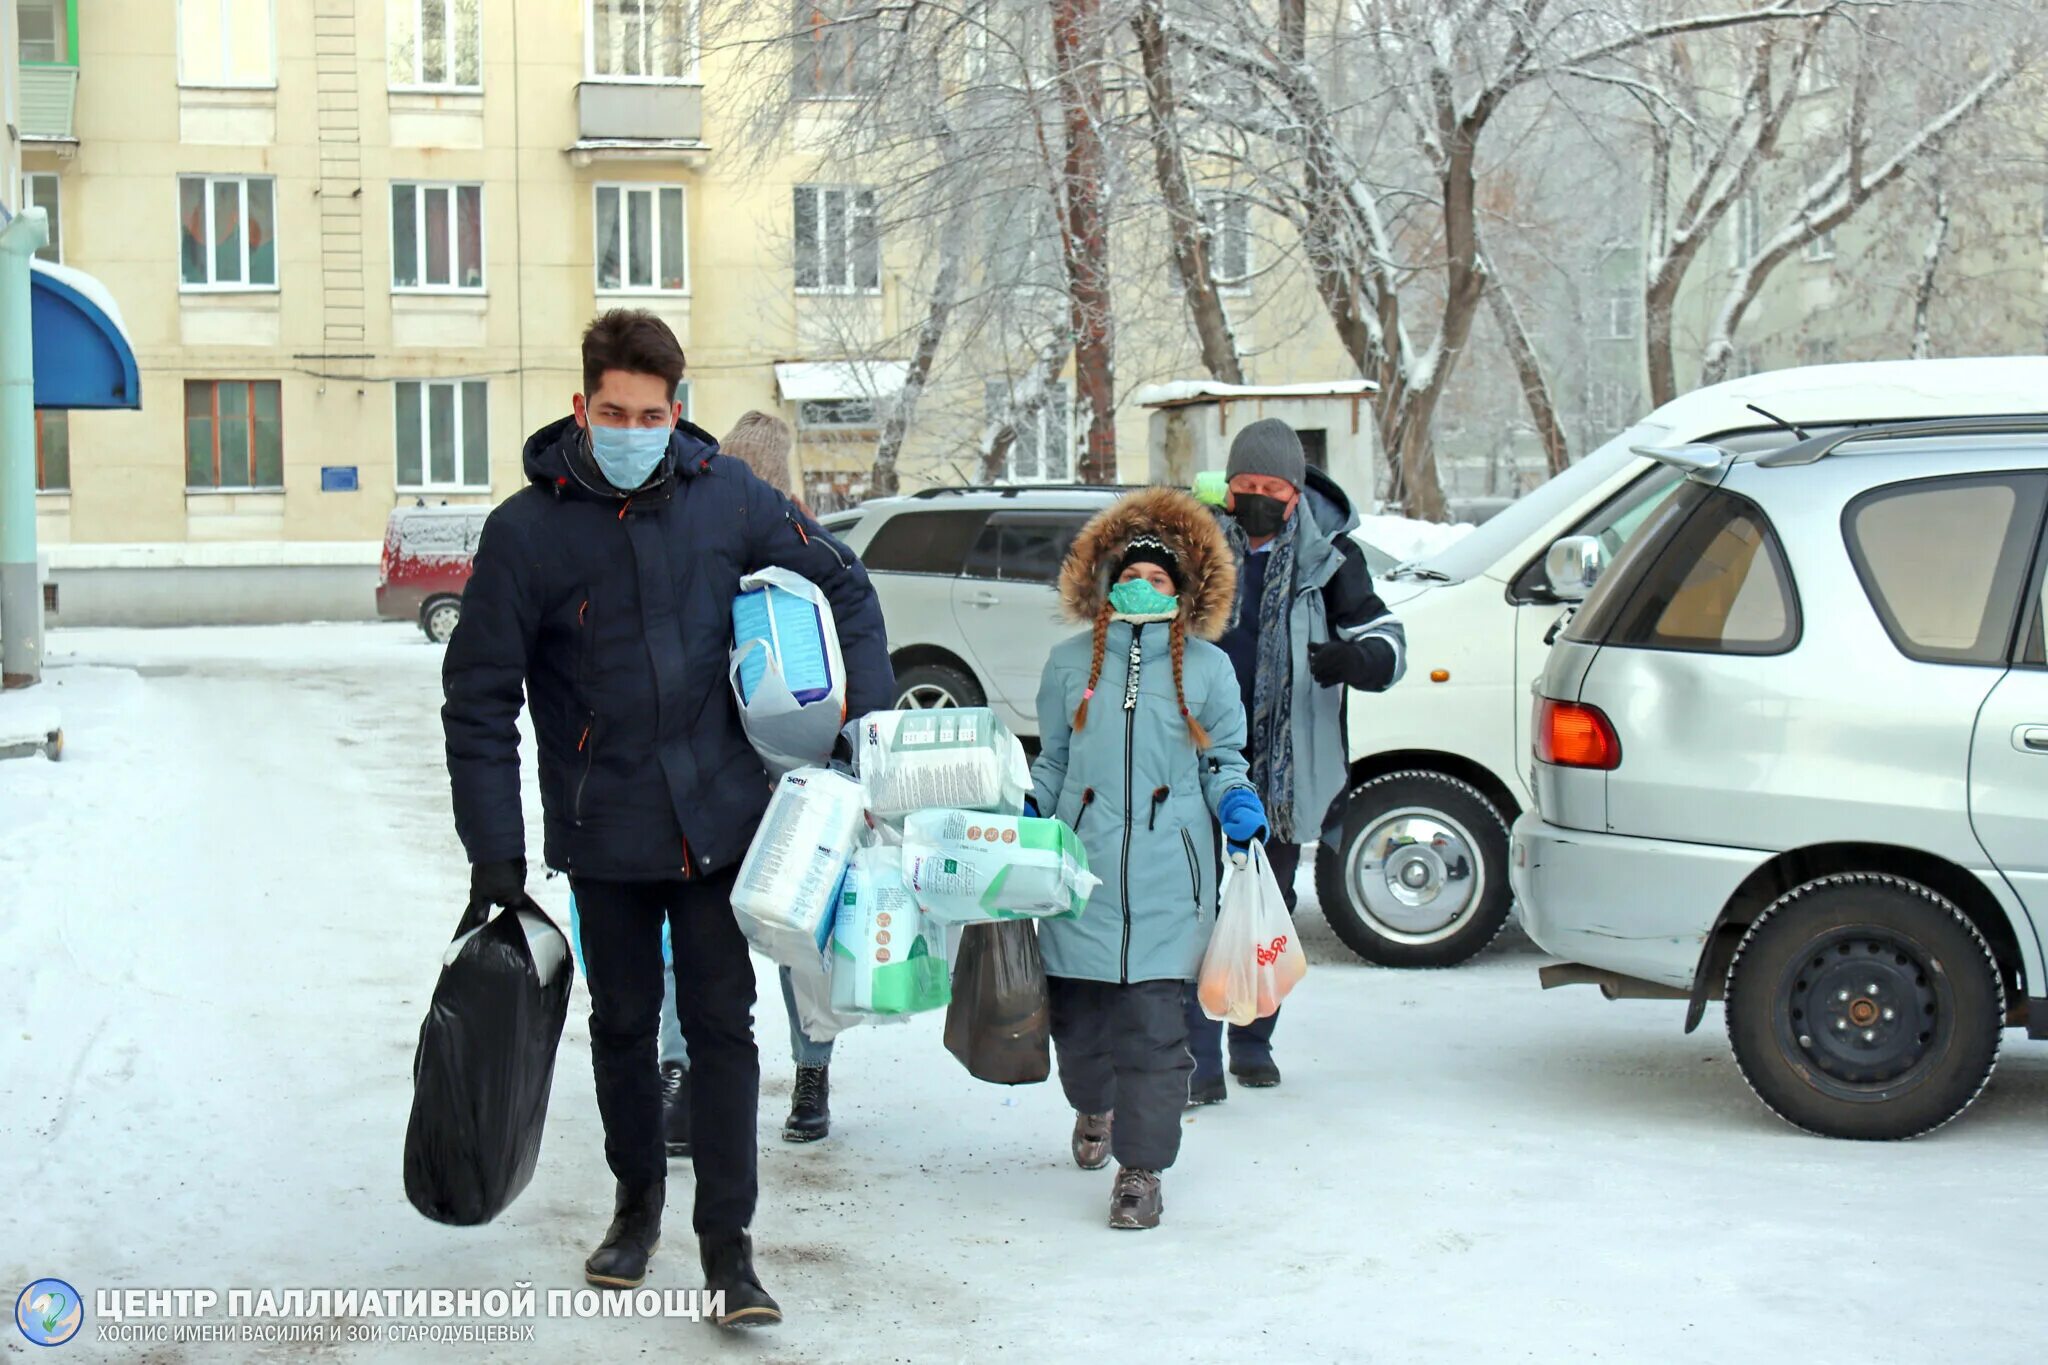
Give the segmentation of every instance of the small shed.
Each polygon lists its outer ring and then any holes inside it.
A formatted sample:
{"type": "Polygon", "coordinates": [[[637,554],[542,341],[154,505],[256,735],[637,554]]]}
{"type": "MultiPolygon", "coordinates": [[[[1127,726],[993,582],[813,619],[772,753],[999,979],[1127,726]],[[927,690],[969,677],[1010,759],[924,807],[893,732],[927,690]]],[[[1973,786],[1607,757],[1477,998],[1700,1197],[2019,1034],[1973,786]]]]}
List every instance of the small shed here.
{"type": "Polygon", "coordinates": [[[1199,472],[1225,469],[1232,439],[1249,424],[1269,416],[1284,421],[1300,435],[1309,462],[1327,472],[1363,511],[1370,511],[1382,494],[1382,477],[1372,402],[1378,386],[1368,380],[1354,379],[1281,385],[1243,386],[1207,381],[1185,381],[1145,386],[1132,395],[1137,404],[1150,410],[1148,449],[1151,481],[1187,488],[1199,472]]]}

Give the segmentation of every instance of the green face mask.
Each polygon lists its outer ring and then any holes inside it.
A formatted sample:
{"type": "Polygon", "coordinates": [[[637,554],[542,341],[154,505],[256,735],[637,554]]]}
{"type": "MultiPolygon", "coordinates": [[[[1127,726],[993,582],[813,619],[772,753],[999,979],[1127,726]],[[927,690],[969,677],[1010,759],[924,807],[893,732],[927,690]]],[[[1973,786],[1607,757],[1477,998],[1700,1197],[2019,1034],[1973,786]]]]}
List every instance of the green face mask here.
{"type": "Polygon", "coordinates": [[[1161,594],[1147,579],[1135,578],[1115,585],[1109,593],[1110,604],[1116,613],[1129,616],[1160,616],[1177,612],[1178,597],[1161,594]]]}

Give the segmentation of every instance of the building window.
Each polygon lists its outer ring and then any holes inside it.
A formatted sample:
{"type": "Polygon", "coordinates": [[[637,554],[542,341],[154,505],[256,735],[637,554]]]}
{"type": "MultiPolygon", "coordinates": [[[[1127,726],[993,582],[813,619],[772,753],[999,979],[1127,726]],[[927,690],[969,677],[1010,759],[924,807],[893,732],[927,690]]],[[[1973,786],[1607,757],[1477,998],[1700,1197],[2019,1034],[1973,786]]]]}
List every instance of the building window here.
{"type": "Polygon", "coordinates": [[[792,97],[798,100],[835,100],[856,98],[874,87],[879,74],[879,30],[865,4],[831,4],[808,0],[796,0],[793,29],[795,50],[792,72],[792,97]]]}
{"type": "Polygon", "coordinates": [[[1607,335],[1609,339],[1625,340],[1633,338],[1636,334],[1637,298],[1630,292],[1616,292],[1608,297],[1607,320],[1607,335]]]}
{"type": "Polygon", "coordinates": [[[874,191],[860,187],[801,185],[794,187],[795,283],[799,292],[879,293],[879,246],[874,191]]]}
{"type": "Polygon", "coordinates": [[[179,0],[179,78],[182,85],[210,87],[275,87],[274,0],[179,0]]]}
{"type": "Polygon", "coordinates": [[[680,185],[600,185],[595,188],[595,247],[598,291],[687,292],[685,193],[680,185]]]}
{"type": "Polygon", "coordinates": [[[271,289],[277,286],[274,209],[274,181],[268,177],[179,176],[182,247],[182,285],[187,289],[271,289]]]}
{"type": "Polygon", "coordinates": [[[58,409],[35,411],[35,452],[36,488],[38,492],[68,492],[70,487],[68,412],[58,409]]]}
{"type": "Polygon", "coordinates": [[[188,490],[282,489],[281,396],[279,381],[187,381],[185,385],[185,436],[188,490]]]}
{"type": "Polygon", "coordinates": [[[1809,262],[1824,262],[1834,260],[1837,248],[1836,233],[1832,228],[1809,239],[1805,244],[1803,252],[1805,260],[1809,262]]]}
{"type": "Polygon", "coordinates": [[[402,381],[395,384],[397,484],[401,491],[487,491],[490,485],[488,454],[487,381],[480,379],[449,381],[402,381]]]}
{"type": "Polygon", "coordinates": [[[389,38],[389,85],[395,89],[451,89],[474,90],[481,89],[481,28],[479,0],[388,0],[389,38]]]}
{"type": "Polygon", "coordinates": [[[53,263],[62,263],[59,193],[59,177],[51,173],[29,173],[23,175],[21,205],[25,208],[41,208],[46,211],[48,222],[48,242],[34,253],[37,257],[53,263]]]}
{"type": "Polygon", "coordinates": [[[1210,266],[1212,277],[1219,292],[1227,294],[1246,294],[1250,292],[1253,268],[1248,200],[1228,194],[1204,194],[1200,201],[1200,210],[1209,236],[1210,266]]]}
{"type": "Polygon", "coordinates": [[[22,64],[72,64],[76,59],[69,49],[68,17],[64,0],[18,0],[17,6],[19,59],[22,64]]]}
{"type": "MultiPolygon", "coordinates": [[[[1014,439],[1009,451],[1005,479],[1012,483],[1060,483],[1072,480],[1072,442],[1068,426],[1069,401],[1066,386],[1062,382],[1047,389],[1041,402],[1027,412],[1014,414],[1014,439]]],[[[1012,412],[1016,397],[1007,382],[993,379],[985,384],[985,405],[991,421],[1001,420],[1004,414],[1012,412]]]]}
{"type": "Polygon", "coordinates": [[[877,404],[871,397],[837,399],[805,400],[798,403],[798,425],[807,431],[825,429],[872,429],[878,425],[877,404]]]}
{"type": "Polygon", "coordinates": [[[1761,251],[1763,230],[1760,192],[1753,186],[1745,191],[1736,203],[1733,224],[1735,255],[1735,265],[1739,268],[1755,260],[1761,251]]]}
{"type": "Polygon", "coordinates": [[[482,185],[470,184],[450,185],[397,182],[391,186],[393,291],[480,291],[484,290],[482,185]]]}
{"type": "Polygon", "coordinates": [[[697,70],[695,6],[686,0],[590,0],[588,70],[593,77],[637,81],[693,81],[697,70]]]}

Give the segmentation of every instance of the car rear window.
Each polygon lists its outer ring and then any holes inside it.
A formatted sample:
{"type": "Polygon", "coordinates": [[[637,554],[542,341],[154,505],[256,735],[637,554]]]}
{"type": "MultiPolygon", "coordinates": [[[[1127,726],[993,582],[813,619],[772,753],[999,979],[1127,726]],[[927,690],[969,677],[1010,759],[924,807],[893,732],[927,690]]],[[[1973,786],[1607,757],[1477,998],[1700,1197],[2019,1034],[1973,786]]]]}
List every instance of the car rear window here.
{"type": "Polygon", "coordinates": [[[2028,572],[2048,484],[2048,475],[2013,473],[1915,481],[1872,490],[1850,503],[1843,516],[1844,537],[1865,591],[1895,645],[1907,656],[1927,662],[2001,665],[2007,660],[2020,604],[2028,589],[2028,572]]]}
{"type": "Polygon", "coordinates": [[[1075,537],[1087,520],[1086,513],[996,513],[983,529],[964,569],[970,577],[1048,584],[1054,583],[1075,537]]]}
{"type": "Polygon", "coordinates": [[[1720,654],[1767,655],[1787,652],[1799,639],[1798,598],[1778,540],[1761,508],[1737,494],[1689,482],[1639,526],[1565,634],[1570,639],[1622,646],[1720,654]]]}
{"type": "Polygon", "coordinates": [[[958,576],[989,515],[986,511],[953,510],[949,511],[901,511],[879,527],[860,558],[869,571],[958,576]]]}

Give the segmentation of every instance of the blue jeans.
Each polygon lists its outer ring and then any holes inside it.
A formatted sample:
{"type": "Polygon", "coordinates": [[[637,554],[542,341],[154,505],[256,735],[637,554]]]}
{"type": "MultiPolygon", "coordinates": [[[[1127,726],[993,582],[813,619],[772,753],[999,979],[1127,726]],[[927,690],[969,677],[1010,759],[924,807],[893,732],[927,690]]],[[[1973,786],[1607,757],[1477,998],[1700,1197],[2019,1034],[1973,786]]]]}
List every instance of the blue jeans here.
{"type": "MultiPolygon", "coordinates": [[[[790,1031],[792,1060],[797,1066],[820,1067],[829,1065],[834,1050],[831,1042],[815,1042],[803,1034],[796,1008],[788,969],[784,968],[778,970],[790,1031]]],[[[676,1004],[676,983],[674,971],[664,972],[665,990],[661,1019],[660,1061],[688,1065],[687,1049],[681,1033],[676,1004]]]]}
{"type": "MultiPolygon", "coordinates": [[[[1195,1065],[1194,1080],[1210,1080],[1223,1075],[1224,1022],[1207,1018],[1193,990],[1185,995],[1190,1051],[1195,1065]]],[[[1237,1066],[1270,1063],[1272,1058],[1272,1039],[1279,1011],[1255,1020],[1249,1025],[1228,1027],[1230,1061],[1237,1066]]],[[[1294,883],[1301,855],[1300,846],[1274,843],[1266,846],[1266,853],[1290,914],[1295,910],[1296,898],[1294,883]]]]}

